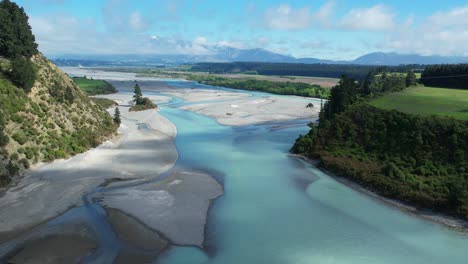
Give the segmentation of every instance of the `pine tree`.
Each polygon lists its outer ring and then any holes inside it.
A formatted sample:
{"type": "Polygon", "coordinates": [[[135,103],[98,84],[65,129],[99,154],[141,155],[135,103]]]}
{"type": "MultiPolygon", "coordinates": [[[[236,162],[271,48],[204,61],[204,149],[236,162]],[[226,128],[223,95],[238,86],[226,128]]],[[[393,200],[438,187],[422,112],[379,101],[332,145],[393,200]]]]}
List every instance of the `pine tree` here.
{"type": "Polygon", "coordinates": [[[116,124],[120,125],[121,122],[120,111],[118,107],[116,107],[115,110],[114,114],[114,118],[113,119],[116,124]]]}
{"type": "Polygon", "coordinates": [[[19,7],[16,3],[14,3],[9,0],[4,0],[0,2],[0,56],[3,56],[7,58],[14,58],[19,56],[23,56],[29,58],[33,55],[38,53],[37,46],[35,39],[28,21],[28,17],[24,11],[24,9],[19,7]]]}
{"type": "Polygon", "coordinates": [[[141,105],[143,102],[142,92],[140,87],[138,83],[136,83],[134,89],[134,96],[133,96],[135,104],[137,105],[141,105]]]}
{"type": "Polygon", "coordinates": [[[406,77],[406,87],[412,86],[416,84],[416,76],[414,72],[415,71],[409,70],[406,77]]]}

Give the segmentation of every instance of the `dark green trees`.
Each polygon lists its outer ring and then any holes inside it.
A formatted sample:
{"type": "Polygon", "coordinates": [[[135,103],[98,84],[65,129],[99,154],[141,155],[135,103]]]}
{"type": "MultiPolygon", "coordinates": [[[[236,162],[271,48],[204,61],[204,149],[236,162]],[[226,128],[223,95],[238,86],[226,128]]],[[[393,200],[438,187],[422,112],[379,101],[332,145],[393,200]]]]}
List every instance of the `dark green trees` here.
{"type": "Polygon", "coordinates": [[[116,124],[119,125],[120,125],[121,122],[120,111],[118,107],[116,107],[115,110],[113,119],[116,124]]]}
{"type": "Polygon", "coordinates": [[[0,112],[0,148],[5,146],[7,145],[9,141],[9,137],[4,133],[5,120],[4,119],[3,114],[4,113],[0,112]]]}
{"type": "MultiPolygon", "coordinates": [[[[308,135],[300,135],[290,152],[320,160],[322,166],[342,176],[347,177],[385,196],[399,199],[423,207],[448,212],[468,219],[468,158],[468,122],[440,117],[426,117],[404,113],[392,110],[384,110],[373,107],[366,102],[366,92],[373,87],[383,87],[386,81],[389,91],[400,90],[401,80],[405,86],[405,79],[388,73],[384,80],[376,74],[368,84],[357,85],[351,79],[343,78],[338,85],[332,89],[331,97],[321,112],[319,125],[312,125],[308,135]]],[[[379,93],[372,93],[372,97],[379,93]]],[[[380,93],[385,92],[381,88],[380,93]]]]}
{"type": "Polygon", "coordinates": [[[130,108],[129,111],[140,111],[157,108],[157,104],[156,106],[149,98],[145,97],[143,97],[142,92],[140,87],[137,82],[134,87],[134,95],[133,97],[135,105],[130,108]]]}
{"type": "Polygon", "coordinates": [[[13,59],[11,72],[8,73],[10,80],[17,86],[24,89],[26,92],[30,92],[31,89],[34,84],[36,76],[36,71],[33,66],[31,62],[23,57],[20,56],[13,59]]]}
{"type": "Polygon", "coordinates": [[[406,80],[406,87],[407,87],[411,86],[416,85],[417,81],[416,76],[414,72],[415,71],[409,70],[406,76],[405,82],[406,80]]]}
{"type": "Polygon", "coordinates": [[[19,56],[23,56],[29,58],[33,55],[38,53],[37,46],[35,39],[28,22],[28,17],[24,11],[25,10],[9,0],[4,0],[0,2],[0,56],[8,58],[14,58],[19,56]]]}
{"type": "Polygon", "coordinates": [[[326,120],[331,119],[332,116],[345,110],[345,108],[353,102],[358,94],[360,88],[360,84],[353,79],[346,76],[343,76],[339,82],[338,85],[334,87],[331,91],[330,99],[324,106],[321,111],[320,116],[320,120],[326,120]]]}
{"type": "Polygon", "coordinates": [[[451,65],[445,64],[443,65],[434,65],[426,67],[421,77],[421,82],[427,86],[447,88],[468,89],[468,64],[457,64],[451,65]]]}
{"type": "Polygon", "coordinates": [[[38,53],[37,46],[35,39],[28,22],[28,17],[24,11],[25,10],[9,0],[4,0],[0,2],[0,56],[13,60],[12,63],[12,69],[7,75],[14,84],[22,88],[27,92],[29,92],[34,83],[36,75],[35,70],[30,60],[31,56],[38,53]]]}
{"type": "Polygon", "coordinates": [[[142,92],[140,87],[138,83],[136,83],[134,87],[134,94],[133,98],[136,105],[141,105],[143,101],[142,92]]]}

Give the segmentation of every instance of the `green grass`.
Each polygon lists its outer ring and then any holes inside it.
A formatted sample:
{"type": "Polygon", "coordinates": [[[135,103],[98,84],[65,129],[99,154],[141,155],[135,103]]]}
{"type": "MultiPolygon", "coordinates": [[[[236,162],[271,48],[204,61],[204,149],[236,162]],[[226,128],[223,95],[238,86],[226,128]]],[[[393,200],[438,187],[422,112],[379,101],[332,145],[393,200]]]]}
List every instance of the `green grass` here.
{"type": "Polygon", "coordinates": [[[73,79],[79,88],[87,95],[94,95],[107,94],[116,93],[117,91],[111,84],[107,82],[102,80],[98,80],[90,79],[83,77],[74,77],[73,79]]]}
{"type": "Polygon", "coordinates": [[[421,86],[417,87],[411,87],[401,92],[393,93],[380,97],[371,101],[370,104],[376,107],[384,109],[396,110],[407,113],[427,115],[449,116],[461,120],[468,120],[468,91],[464,90],[424,87],[421,86]]]}

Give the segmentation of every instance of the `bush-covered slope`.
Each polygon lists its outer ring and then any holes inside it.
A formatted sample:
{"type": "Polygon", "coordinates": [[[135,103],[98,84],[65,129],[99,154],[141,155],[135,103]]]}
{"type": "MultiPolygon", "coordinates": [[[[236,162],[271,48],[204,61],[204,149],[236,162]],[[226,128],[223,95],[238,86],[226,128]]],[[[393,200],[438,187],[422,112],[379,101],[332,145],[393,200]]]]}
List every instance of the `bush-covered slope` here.
{"type": "Polygon", "coordinates": [[[36,81],[30,92],[26,93],[23,89],[13,85],[10,80],[0,77],[0,132],[3,136],[0,145],[0,184],[7,184],[16,173],[34,163],[62,158],[82,152],[97,145],[114,133],[116,127],[110,115],[95,104],[79,90],[72,80],[42,55],[36,55],[31,58],[32,63],[37,71],[36,81]]]}
{"type": "Polygon", "coordinates": [[[71,79],[43,56],[37,49],[37,45],[28,22],[28,17],[22,8],[9,0],[1,0],[0,5],[0,186],[10,183],[13,177],[23,170],[29,168],[30,164],[62,158],[79,153],[96,146],[115,132],[116,127],[111,116],[95,104],[79,90],[71,79]]]}

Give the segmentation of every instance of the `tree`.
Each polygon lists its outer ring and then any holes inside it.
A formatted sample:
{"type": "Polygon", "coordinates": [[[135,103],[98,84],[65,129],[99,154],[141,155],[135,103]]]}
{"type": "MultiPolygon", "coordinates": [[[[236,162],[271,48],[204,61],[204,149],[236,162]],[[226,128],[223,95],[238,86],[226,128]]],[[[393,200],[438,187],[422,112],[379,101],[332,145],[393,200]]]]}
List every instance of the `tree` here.
{"type": "Polygon", "coordinates": [[[30,60],[20,56],[15,58],[12,62],[12,68],[10,73],[9,71],[9,77],[12,82],[16,85],[22,88],[27,92],[29,92],[34,84],[36,77],[36,71],[30,60]]]}
{"type": "Polygon", "coordinates": [[[116,107],[115,110],[113,119],[116,124],[120,125],[121,122],[120,111],[118,107],[116,107]]]}
{"type": "Polygon", "coordinates": [[[14,58],[18,56],[24,56],[29,59],[33,55],[38,53],[37,46],[34,35],[32,33],[31,28],[28,22],[28,17],[24,11],[25,10],[9,0],[4,0],[0,2],[0,56],[3,56],[7,58],[14,58]]]}
{"type": "Polygon", "coordinates": [[[0,147],[3,147],[7,145],[9,141],[9,137],[4,133],[3,128],[0,124],[0,147]]]}
{"type": "Polygon", "coordinates": [[[416,76],[414,72],[415,71],[409,70],[406,76],[406,87],[412,86],[416,84],[416,76]]]}
{"type": "Polygon", "coordinates": [[[10,159],[6,167],[8,174],[10,177],[16,175],[19,171],[18,165],[14,164],[10,159]]]}
{"type": "Polygon", "coordinates": [[[141,105],[143,102],[142,92],[140,87],[138,83],[136,83],[134,89],[134,96],[133,96],[135,104],[137,105],[141,105]]]}

